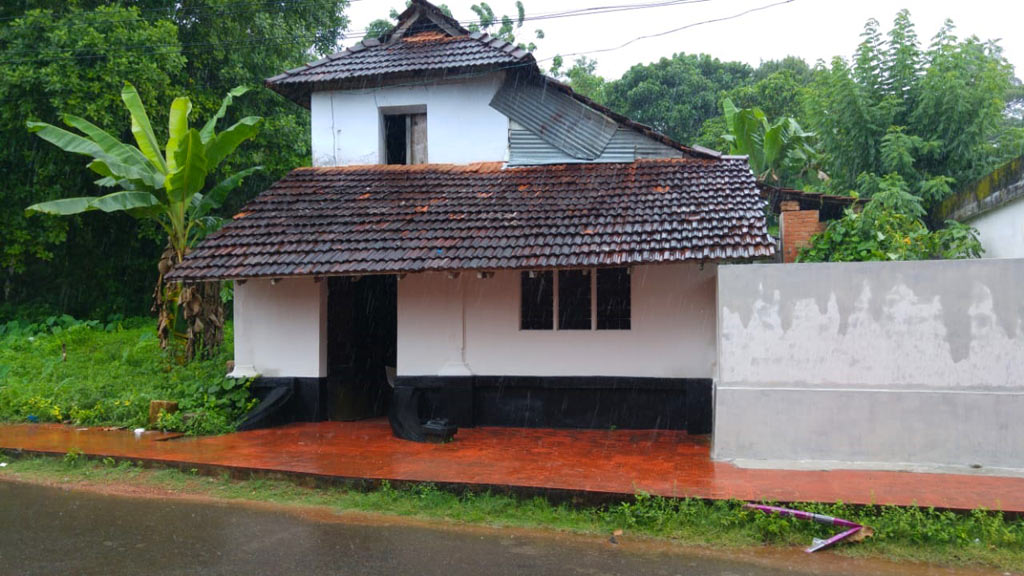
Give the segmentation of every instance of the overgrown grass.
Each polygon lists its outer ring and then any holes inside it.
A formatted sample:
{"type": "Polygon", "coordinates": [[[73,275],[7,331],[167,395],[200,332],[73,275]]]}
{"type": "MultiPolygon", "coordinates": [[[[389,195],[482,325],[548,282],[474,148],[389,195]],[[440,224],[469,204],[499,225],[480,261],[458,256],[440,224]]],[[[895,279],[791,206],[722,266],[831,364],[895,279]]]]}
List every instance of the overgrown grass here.
{"type": "MultiPolygon", "coordinates": [[[[543,498],[519,498],[504,494],[445,491],[427,483],[397,489],[386,483],[371,491],[342,486],[311,488],[292,481],[263,479],[233,480],[226,476],[208,477],[172,469],[143,469],[131,464],[89,460],[74,454],[61,458],[31,457],[10,459],[7,468],[0,468],[0,478],[8,474],[32,481],[58,482],[66,485],[81,482],[104,484],[120,482],[230,500],[269,502],[293,506],[321,506],[337,511],[358,511],[475,524],[547,529],[588,534],[609,534],[622,529],[627,535],[667,539],[684,545],[708,547],[791,546],[807,547],[813,537],[824,538],[835,532],[831,527],[747,510],[737,501],[674,500],[638,494],[632,501],[600,506],[578,506],[552,503],[543,498]]],[[[841,504],[798,504],[794,507],[854,520],[872,527],[876,534],[863,542],[838,546],[837,553],[954,565],[974,565],[1017,571],[1024,567],[1024,519],[1007,519],[998,512],[976,511],[966,514],[915,508],[879,507],[853,507],[841,504]]]]}
{"type": "Polygon", "coordinates": [[[150,400],[178,401],[182,413],[191,416],[170,418],[162,423],[164,427],[196,434],[212,434],[230,431],[249,405],[248,382],[224,377],[227,360],[231,359],[231,325],[225,329],[225,349],[214,358],[180,366],[159,348],[153,319],[114,319],[104,323],[93,321],[83,322],[65,315],[30,324],[14,321],[0,325],[0,421],[13,422],[36,421],[70,421],[79,425],[147,426],[150,400]]]}

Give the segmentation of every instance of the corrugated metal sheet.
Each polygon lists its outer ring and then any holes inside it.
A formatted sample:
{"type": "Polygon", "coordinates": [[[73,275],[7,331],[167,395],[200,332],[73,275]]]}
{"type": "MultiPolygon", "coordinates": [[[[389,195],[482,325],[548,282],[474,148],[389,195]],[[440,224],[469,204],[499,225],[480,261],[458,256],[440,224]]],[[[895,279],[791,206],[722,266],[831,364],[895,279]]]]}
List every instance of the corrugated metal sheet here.
{"type": "Polygon", "coordinates": [[[633,130],[623,129],[624,136],[635,145],[636,155],[636,159],[655,158],[679,158],[684,156],[683,152],[676,148],[671,147],[663,143],[643,135],[633,130]]]}
{"type": "Polygon", "coordinates": [[[682,152],[649,138],[629,128],[621,127],[617,130],[600,156],[591,161],[572,157],[533,133],[518,125],[513,125],[509,135],[509,166],[518,166],[579,163],[584,162],[632,162],[637,159],[646,158],[679,158],[684,156],[682,152]]]}
{"type": "Polygon", "coordinates": [[[494,96],[490,105],[527,129],[543,140],[574,159],[594,160],[601,156],[618,129],[618,123],[559,90],[547,87],[544,83],[528,81],[516,75],[509,75],[505,83],[494,96]]]}

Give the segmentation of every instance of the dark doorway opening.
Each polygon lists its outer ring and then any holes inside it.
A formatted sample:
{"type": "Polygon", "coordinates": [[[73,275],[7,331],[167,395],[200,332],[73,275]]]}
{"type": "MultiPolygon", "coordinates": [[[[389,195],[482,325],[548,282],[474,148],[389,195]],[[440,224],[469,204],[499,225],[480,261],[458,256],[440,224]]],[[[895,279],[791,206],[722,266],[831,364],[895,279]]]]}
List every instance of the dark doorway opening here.
{"type": "Polygon", "coordinates": [[[383,155],[384,163],[401,165],[424,164],[428,162],[427,137],[427,116],[424,108],[423,111],[408,113],[386,113],[382,115],[383,129],[383,155]]]}
{"type": "Polygon", "coordinates": [[[327,387],[328,419],[333,420],[351,420],[386,415],[392,387],[388,384],[388,369],[396,366],[397,354],[397,283],[395,275],[375,275],[358,278],[340,277],[328,278],[328,366],[327,387]]]}
{"type": "Polygon", "coordinates": [[[408,164],[408,139],[407,130],[408,116],[395,114],[397,115],[386,115],[383,117],[384,123],[385,145],[385,163],[403,165],[408,164]]]}

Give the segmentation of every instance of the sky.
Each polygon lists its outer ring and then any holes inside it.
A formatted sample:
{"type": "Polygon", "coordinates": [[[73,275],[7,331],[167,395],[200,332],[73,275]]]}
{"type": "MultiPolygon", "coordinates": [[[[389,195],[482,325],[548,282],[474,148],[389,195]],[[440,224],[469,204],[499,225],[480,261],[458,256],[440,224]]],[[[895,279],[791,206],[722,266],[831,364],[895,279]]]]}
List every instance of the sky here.
{"type": "MultiPolygon", "coordinates": [[[[820,59],[827,61],[837,55],[849,58],[856,49],[865,21],[875,17],[886,32],[899,8],[908,8],[923,48],[927,46],[946,18],[953,19],[960,37],[974,35],[983,40],[998,39],[1018,77],[1024,76],[1024,3],[1019,0],[899,0],[794,0],[728,20],[700,25],[654,38],[638,40],[623,48],[600,52],[595,51],[617,47],[639,36],[655,34],[703,21],[731,16],[783,0],[692,0],[659,7],[525,22],[517,40],[531,41],[534,29],[543,28],[545,39],[537,41],[536,57],[545,69],[554,55],[563,55],[567,63],[575,59],[572,53],[584,52],[598,62],[597,72],[609,80],[619,77],[634,64],[651,62],[678,52],[709,54],[723,60],[738,60],[756,66],[763,60],[779,59],[789,55],[800,56],[811,64],[820,59]]],[[[592,7],[663,3],[667,0],[523,0],[527,17],[592,7]]],[[[404,9],[404,0],[354,0],[347,10],[351,33],[361,32],[371,20],[386,17],[391,8],[404,9]]],[[[465,22],[477,18],[469,7],[480,0],[444,0],[457,18],[465,22]]],[[[515,15],[515,0],[491,0],[489,4],[497,14],[515,15]]]]}

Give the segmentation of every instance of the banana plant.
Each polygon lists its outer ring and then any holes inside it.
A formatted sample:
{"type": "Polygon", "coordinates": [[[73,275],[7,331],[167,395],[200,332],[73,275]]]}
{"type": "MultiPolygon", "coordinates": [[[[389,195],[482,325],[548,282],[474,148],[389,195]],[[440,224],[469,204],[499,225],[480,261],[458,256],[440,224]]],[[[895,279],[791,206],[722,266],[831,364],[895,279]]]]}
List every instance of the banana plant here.
{"type": "MultiPolygon", "coordinates": [[[[779,118],[772,124],[760,108],[738,109],[730,99],[726,98],[723,105],[728,131],[722,138],[730,144],[730,154],[747,155],[752,169],[760,182],[778,184],[784,173],[793,173],[801,175],[814,166],[819,157],[814,146],[815,133],[803,130],[795,119],[788,117],[779,118]]],[[[817,175],[821,180],[828,177],[818,170],[817,175]]]]}
{"type": "Polygon", "coordinates": [[[219,286],[164,284],[163,275],[181,261],[196,242],[219,222],[210,215],[245,178],[262,168],[255,166],[234,173],[207,189],[207,178],[237,147],[257,134],[262,118],[249,115],[219,133],[216,127],[235,98],[244,94],[248,88],[238,87],[228,92],[217,112],[200,129],[189,125],[192,103],[187,97],[177,97],[170,106],[167,143],[161,149],[139,94],[130,83],[126,83],[120,96],[129,112],[135,145],[123,142],[83,118],[69,114],[63,116],[63,122],[78,133],[43,122],[27,122],[28,130],[65,151],[90,157],[87,167],[100,176],[94,183],[101,188],[116,190],[104,195],[59,199],[28,206],[26,212],[65,216],[91,211],[121,212],[157,223],[167,233],[167,248],[158,265],[160,271],[154,296],[154,309],[159,315],[158,332],[165,348],[174,333],[185,342],[184,357],[189,360],[195,355],[197,344],[202,355],[208,355],[222,341],[223,310],[219,302],[219,286]]]}

